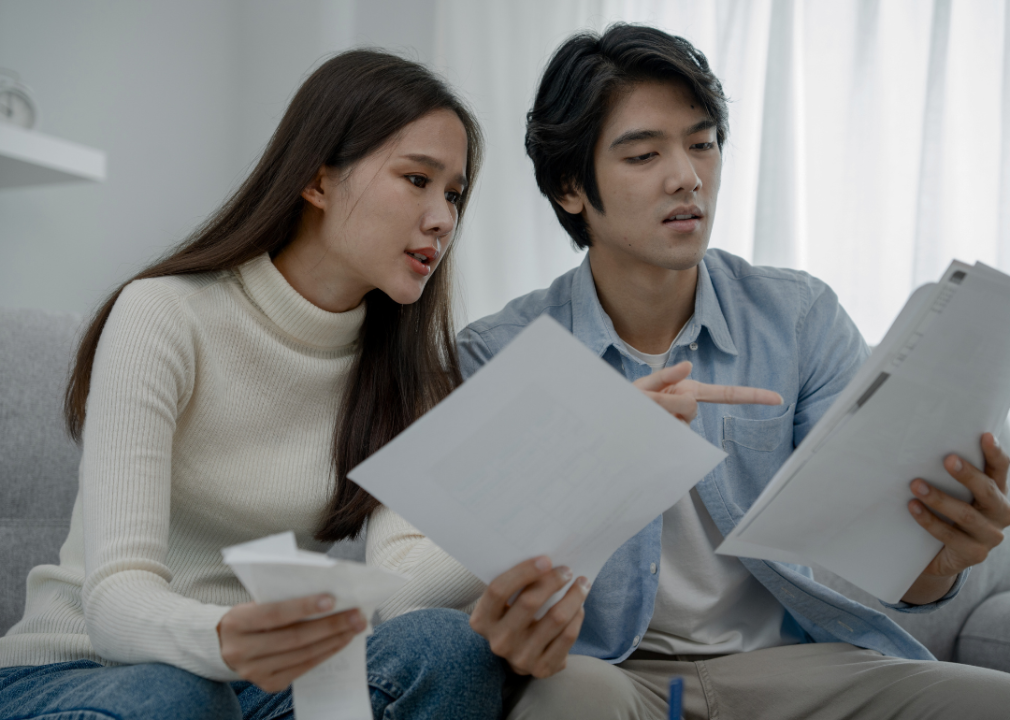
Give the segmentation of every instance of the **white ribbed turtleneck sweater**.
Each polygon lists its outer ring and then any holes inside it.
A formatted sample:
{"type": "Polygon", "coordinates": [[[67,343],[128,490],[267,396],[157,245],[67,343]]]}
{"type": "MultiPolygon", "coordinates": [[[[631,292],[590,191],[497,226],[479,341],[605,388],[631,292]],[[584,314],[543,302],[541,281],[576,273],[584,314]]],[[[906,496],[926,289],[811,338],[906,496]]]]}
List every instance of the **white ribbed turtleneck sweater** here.
{"type": "Polygon", "coordinates": [[[221,659],[216,626],[229,607],[251,599],[220,557],[221,548],[292,528],[300,547],[324,552],[327,546],[312,539],[332,492],[331,451],[334,424],[365,311],[364,305],[340,315],[321,310],[296,293],[265,254],[232,271],[144,280],[131,283],[118,299],[101,336],[93,368],[77,499],[59,565],[38,566],[28,575],[25,617],[0,640],[0,667],[90,659],[107,664],[164,662],[215,680],[239,679],[221,659]]]}

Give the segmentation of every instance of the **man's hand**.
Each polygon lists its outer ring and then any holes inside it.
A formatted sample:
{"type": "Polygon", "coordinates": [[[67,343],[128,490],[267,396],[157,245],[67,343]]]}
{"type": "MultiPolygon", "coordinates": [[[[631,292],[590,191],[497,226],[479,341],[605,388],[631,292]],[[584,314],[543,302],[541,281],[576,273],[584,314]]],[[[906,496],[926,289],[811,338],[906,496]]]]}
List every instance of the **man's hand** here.
{"type": "Polygon", "coordinates": [[[365,617],[356,609],[310,620],[306,618],[332,610],[335,599],[329,595],[318,595],[267,604],[247,603],[234,606],[222,618],[217,628],[222,658],[229,667],[264,691],[272,693],[285,689],[295,679],[341,650],[366,626],[365,617]]]}
{"type": "Polygon", "coordinates": [[[970,504],[955,498],[919,479],[912,480],[911,488],[916,498],[908,502],[908,508],[917,522],[944,545],[903,598],[906,603],[928,604],[941,598],[949,591],[960,571],[985,560],[991,550],[1002,542],[1005,528],[1010,527],[1010,503],[1007,496],[1007,478],[1010,458],[1000,447],[991,433],[982,435],[981,445],[985,459],[985,468],[981,471],[955,455],[948,456],[943,463],[950,475],[971,491],[974,499],[970,504]],[[935,513],[939,513],[951,520],[953,525],[943,521],[935,513]]]}
{"type": "Polygon", "coordinates": [[[653,373],[634,382],[635,386],[673,415],[686,423],[690,423],[696,415],[698,402],[730,404],[752,404],[781,405],[783,401],[779,394],[765,389],[740,386],[729,386],[709,384],[687,379],[693,367],[689,361],[684,361],[675,365],[653,373]]]}
{"type": "Polygon", "coordinates": [[[539,620],[534,619],[535,614],[551,596],[571,580],[571,571],[566,567],[552,568],[549,558],[541,556],[521,563],[496,578],[484,592],[471,616],[470,626],[488,640],[492,652],[507,660],[516,674],[546,678],[565,668],[568,654],[579,634],[584,616],[583,604],[591,586],[586,578],[580,576],[562,598],[539,620]]]}

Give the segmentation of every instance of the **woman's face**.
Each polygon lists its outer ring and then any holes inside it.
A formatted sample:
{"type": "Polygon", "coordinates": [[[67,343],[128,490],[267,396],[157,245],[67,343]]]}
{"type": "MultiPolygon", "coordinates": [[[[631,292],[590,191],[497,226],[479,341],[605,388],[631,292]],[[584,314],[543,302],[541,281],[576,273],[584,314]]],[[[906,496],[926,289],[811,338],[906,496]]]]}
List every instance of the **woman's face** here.
{"type": "Polygon", "coordinates": [[[321,169],[312,184],[302,194],[307,203],[298,236],[274,261],[297,290],[318,306],[331,311],[344,311],[355,307],[367,292],[378,287],[397,303],[408,304],[418,301],[428,279],[448,249],[457,223],[459,199],[466,187],[467,135],[458,115],[449,110],[437,110],[408,125],[378,149],[356,163],[348,170],[321,169]]]}

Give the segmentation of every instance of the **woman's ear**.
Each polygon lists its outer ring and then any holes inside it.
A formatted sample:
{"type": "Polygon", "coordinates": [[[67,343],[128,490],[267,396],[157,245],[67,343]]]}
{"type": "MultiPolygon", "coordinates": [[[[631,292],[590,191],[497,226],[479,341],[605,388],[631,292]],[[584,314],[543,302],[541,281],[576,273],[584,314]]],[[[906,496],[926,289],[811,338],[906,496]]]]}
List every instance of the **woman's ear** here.
{"type": "Polygon", "coordinates": [[[321,166],[313,179],[302,191],[301,196],[310,204],[319,209],[325,209],[326,201],[328,197],[327,192],[327,182],[328,178],[326,166],[321,166]]]}

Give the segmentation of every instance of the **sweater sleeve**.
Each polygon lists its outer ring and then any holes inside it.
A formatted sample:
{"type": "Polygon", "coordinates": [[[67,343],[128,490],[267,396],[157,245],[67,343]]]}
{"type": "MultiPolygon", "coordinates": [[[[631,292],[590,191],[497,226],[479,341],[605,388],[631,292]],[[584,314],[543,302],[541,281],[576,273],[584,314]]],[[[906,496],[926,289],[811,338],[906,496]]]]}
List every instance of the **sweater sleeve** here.
{"type": "Polygon", "coordinates": [[[368,522],[366,557],[368,563],[409,575],[411,579],[378,609],[380,620],[384,621],[414,610],[439,607],[451,608],[471,612],[486,586],[482,581],[395,512],[383,506],[374,512],[368,522]]]}
{"type": "Polygon", "coordinates": [[[80,476],[83,511],[85,574],[82,601],[88,635],[97,654],[110,661],[131,664],[160,661],[220,682],[240,679],[222,660],[216,626],[229,607],[201,603],[171,590],[172,572],[167,562],[172,492],[172,452],[176,421],[192,393],[195,375],[195,353],[191,322],[178,295],[157,281],[138,281],[127,286],[116,303],[102,333],[94,361],[87,411],[80,476]]]}

